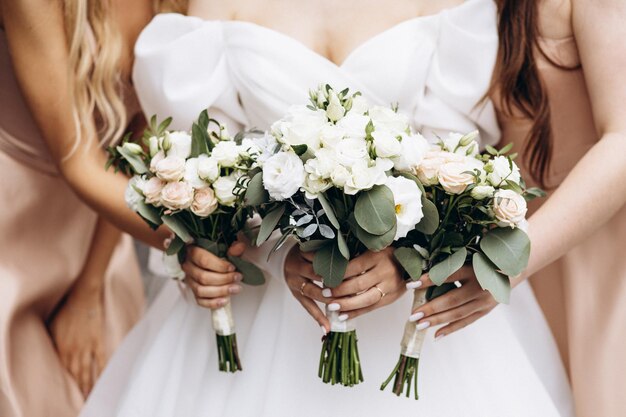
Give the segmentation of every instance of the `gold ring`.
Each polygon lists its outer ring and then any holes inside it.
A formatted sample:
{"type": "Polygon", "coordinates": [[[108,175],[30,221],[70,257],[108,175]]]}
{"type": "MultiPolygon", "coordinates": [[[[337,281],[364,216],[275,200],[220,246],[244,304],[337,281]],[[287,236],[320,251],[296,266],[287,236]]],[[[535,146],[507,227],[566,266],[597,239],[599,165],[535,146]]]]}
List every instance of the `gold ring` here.
{"type": "Polygon", "coordinates": [[[375,287],[371,287],[379,291],[381,295],[381,301],[386,295],[386,294],[383,290],[378,287],[378,285],[373,286],[375,287]]]}
{"type": "Polygon", "coordinates": [[[305,286],[309,283],[309,282],[305,280],[300,287],[300,290],[299,291],[302,296],[305,296],[304,291],[305,286]]]}

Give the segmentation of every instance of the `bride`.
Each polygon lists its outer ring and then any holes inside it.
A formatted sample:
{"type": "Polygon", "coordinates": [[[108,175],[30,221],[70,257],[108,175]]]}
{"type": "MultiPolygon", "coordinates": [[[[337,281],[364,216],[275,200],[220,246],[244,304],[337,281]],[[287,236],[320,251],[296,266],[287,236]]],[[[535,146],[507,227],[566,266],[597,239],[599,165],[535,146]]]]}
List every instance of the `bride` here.
{"type": "MultiPolygon", "coordinates": [[[[489,417],[542,416],[573,416],[568,384],[549,330],[527,284],[520,284],[513,293],[511,305],[498,307],[466,331],[453,334],[436,343],[428,336],[420,365],[420,401],[414,401],[379,391],[379,385],[395,363],[400,335],[411,306],[403,282],[389,253],[367,253],[352,261],[348,269],[359,275],[347,281],[342,291],[324,295],[317,286],[308,284],[310,266],[296,248],[286,249],[266,262],[268,248],[245,248],[240,244],[230,250],[239,251],[262,267],[269,278],[265,287],[242,288],[228,264],[195,247],[184,266],[188,287],[169,283],[111,361],[80,415],[85,417],[300,416],[339,415],[347,416],[408,415],[489,417]],[[366,382],[352,388],[324,385],[316,377],[321,335],[329,328],[315,300],[337,303],[343,312],[358,316],[359,345],[366,382]],[[213,308],[229,302],[233,305],[244,371],[236,374],[219,373],[209,311],[198,306],[213,308]],[[307,313],[313,316],[323,328],[318,331],[307,313]]],[[[234,131],[252,127],[266,129],[292,105],[305,102],[307,90],[323,82],[361,92],[373,104],[399,103],[400,111],[409,114],[415,127],[431,138],[446,132],[480,130],[484,144],[497,144],[500,134],[492,103],[481,101],[489,87],[497,50],[496,7],[492,0],[401,1],[357,0],[315,2],[275,0],[266,2],[191,0],[188,15],[158,15],[141,34],[135,49],[134,83],[146,116],[173,117],[173,128],[188,129],[195,116],[204,108],[234,131]]]]}

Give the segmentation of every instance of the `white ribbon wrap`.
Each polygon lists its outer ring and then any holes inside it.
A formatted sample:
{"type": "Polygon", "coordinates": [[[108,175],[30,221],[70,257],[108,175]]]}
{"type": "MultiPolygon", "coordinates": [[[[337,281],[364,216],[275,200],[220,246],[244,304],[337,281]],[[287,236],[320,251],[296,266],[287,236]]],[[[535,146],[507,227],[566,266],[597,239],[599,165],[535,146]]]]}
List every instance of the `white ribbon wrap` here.
{"type": "Polygon", "coordinates": [[[226,306],[213,310],[211,310],[211,314],[213,327],[217,335],[223,336],[227,336],[235,334],[234,320],[230,302],[226,306]]]}
{"type": "Polygon", "coordinates": [[[330,332],[345,333],[355,330],[356,328],[353,320],[349,319],[341,322],[338,318],[340,313],[336,311],[330,311],[326,306],[326,315],[330,323],[330,332]]]}
{"type": "MultiPolygon", "coordinates": [[[[417,331],[417,322],[413,322],[407,321],[401,343],[401,354],[407,357],[415,358],[419,358],[427,330],[417,331]]],[[[414,296],[412,308],[411,312],[426,303],[426,289],[416,289],[414,292],[414,296]]]]}

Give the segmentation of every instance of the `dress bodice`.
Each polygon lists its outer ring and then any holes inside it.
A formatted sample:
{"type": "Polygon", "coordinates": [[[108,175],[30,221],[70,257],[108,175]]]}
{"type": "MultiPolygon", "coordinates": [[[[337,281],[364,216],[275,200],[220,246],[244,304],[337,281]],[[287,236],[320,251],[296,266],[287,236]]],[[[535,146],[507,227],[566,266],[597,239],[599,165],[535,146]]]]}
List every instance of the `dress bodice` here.
{"type": "Polygon", "coordinates": [[[496,7],[492,0],[467,0],[460,5],[437,14],[409,19],[371,38],[353,50],[341,64],[334,63],[293,38],[274,30],[252,23],[240,21],[206,21],[198,18],[173,14],[158,15],[144,30],[136,44],[133,78],[142,107],[147,116],[155,114],[160,118],[174,117],[173,128],[187,129],[201,110],[208,107],[243,126],[264,129],[283,115],[291,104],[306,104],[308,90],[322,83],[328,83],[339,89],[347,87],[360,92],[372,103],[382,105],[398,104],[401,111],[410,116],[416,128],[428,136],[453,130],[464,132],[479,128],[485,143],[497,143],[500,134],[492,103],[482,100],[489,87],[497,50],[496,7]]]}

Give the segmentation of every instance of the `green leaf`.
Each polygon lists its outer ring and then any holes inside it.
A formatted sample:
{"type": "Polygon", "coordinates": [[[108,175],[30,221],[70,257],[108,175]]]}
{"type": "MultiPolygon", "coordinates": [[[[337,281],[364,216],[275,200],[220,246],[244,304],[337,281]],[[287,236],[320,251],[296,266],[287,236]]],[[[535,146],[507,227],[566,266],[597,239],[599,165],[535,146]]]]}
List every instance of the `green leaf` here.
{"type": "Polygon", "coordinates": [[[340,230],[340,225],[332,206],[323,193],[319,193],[317,197],[324,211],[330,222],[336,229],[340,230]]]}
{"type": "Polygon", "coordinates": [[[200,126],[196,122],[192,126],[191,157],[197,157],[202,154],[209,154],[209,150],[208,143],[209,140],[207,131],[200,126]]]}
{"type": "Polygon", "coordinates": [[[313,260],[313,266],[314,272],[323,278],[324,285],[331,288],[337,287],[343,280],[348,264],[348,260],[344,258],[335,242],[324,246],[315,253],[313,260]]]}
{"type": "Polygon", "coordinates": [[[176,236],[172,241],[169,246],[166,250],[166,254],[171,256],[172,255],[177,254],[180,250],[184,248],[185,244],[180,238],[176,236]]]}
{"type": "Polygon", "coordinates": [[[508,304],[511,290],[509,278],[496,270],[497,267],[490,262],[488,258],[478,251],[473,256],[473,269],[478,281],[483,289],[489,291],[497,302],[508,304]]]}
{"type": "Polygon", "coordinates": [[[236,267],[238,271],[242,273],[243,277],[242,282],[248,285],[255,286],[261,285],[265,283],[265,278],[263,272],[255,265],[238,257],[230,256],[226,256],[230,262],[236,267]]]}
{"type": "Polygon", "coordinates": [[[490,145],[486,145],[485,148],[488,153],[495,156],[495,155],[499,154],[498,153],[497,149],[490,145]]]}
{"type": "Polygon", "coordinates": [[[503,155],[509,152],[513,147],[513,143],[512,142],[508,144],[501,149],[500,148],[499,154],[502,155],[503,155]]]}
{"type": "Polygon", "coordinates": [[[368,233],[364,230],[355,222],[353,229],[356,235],[357,239],[363,243],[367,248],[373,251],[379,251],[387,247],[393,243],[395,237],[397,226],[396,224],[386,233],[382,235],[375,235],[368,233]]]}
{"type": "Polygon", "coordinates": [[[492,230],[483,237],[480,242],[480,248],[489,259],[505,274],[511,277],[519,275],[527,266],[530,252],[530,241],[526,233],[518,228],[496,228],[492,230]]]}
{"type": "Polygon", "coordinates": [[[319,250],[319,249],[327,244],[328,244],[328,240],[307,240],[309,241],[304,241],[299,243],[300,249],[304,252],[311,252],[319,250]]]}
{"type": "Polygon", "coordinates": [[[443,284],[447,278],[457,271],[464,265],[467,254],[467,250],[463,247],[434,266],[430,269],[429,274],[430,279],[437,285],[443,284]]]}
{"type": "Polygon", "coordinates": [[[256,207],[268,202],[270,201],[269,194],[265,189],[263,185],[262,172],[258,172],[249,182],[247,188],[244,198],[244,205],[256,207]]]}
{"type": "Polygon", "coordinates": [[[375,235],[384,235],[395,226],[396,222],[395,206],[394,201],[393,194],[388,187],[381,185],[361,193],[357,199],[354,211],[355,219],[361,228],[368,233],[375,235]]]}
{"type": "Polygon", "coordinates": [[[140,156],[132,153],[127,150],[121,146],[117,146],[117,150],[122,157],[130,164],[133,169],[134,173],[139,174],[144,174],[148,172],[148,169],[140,156]]]}
{"type": "Polygon", "coordinates": [[[308,146],[305,144],[299,144],[297,145],[293,145],[291,146],[292,150],[297,154],[295,155],[301,156],[308,151],[308,146]]]}
{"type": "Polygon", "coordinates": [[[393,254],[395,258],[414,281],[419,279],[423,273],[424,259],[414,248],[404,247],[399,248],[395,249],[393,254]]]}
{"type": "Polygon", "coordinates": [[[344,257],[345,258],[349,260],[350,258],[350,253],[345,239],[343,235],[340,231],[337,231],[337,242],[340,252],[344,257]]]}
{"type": "Polygon", "coordinates": [[[195,245],[204,249],[210,252],[216,256],[223,258],[226,254],[228,248],[226,244],[221,243],[221,244],[211,240],[203,238],[198,238],[195,243],[195,245]]]}
{"type": "Polygon", "coordinates": [[[457,288],[454,283],[445,283],[439,286],[434,286],[428,287],[426,295],[426,300],[429,301],[438,297],[445,294],[450,291],[457,288]]]}
{"type": "Polygon", "coordinates": [[[141,216],[143,218],[156,228],[156,227],[160,226],[163,222],[161,218],[160,211],[159,209],[151,205],[149,205],[142,201],[137,203],[137,207],[138,207],[137,211],[141,216]]]}
{"type": "Polygon", "coordinates": [[[425,234],[430,235],[434,233],[439,226],[440,219],[438,210],[435,204],[428,199],[424,197],[422,199],[422,209],[424,216],[416,226],[415,230],[425,234]]]}
{"type": "Polygon", "coordinates": [[[160,135],[161,134],[168,128],[172,121],[173,120],[172,117],[168,117],[160,123],[157,129],[157,132],[154,132],[160,135]]]}
{"type": "Polygon", "coordinates": [[[182,221],[174,216],[164,215],[161,218],[163,222],[172,232],[186,243],[193,243],[193,238],[182,221]]]}
{"type": "Polygon", "coordinates": [[[259,246],[266,241],[276,228],[281,218],[284,213],[286,208],[284,204],[282,204],[275,209],[269,212],[262,220],[258,236],[257,237],[256,245],[259,246]]]}

